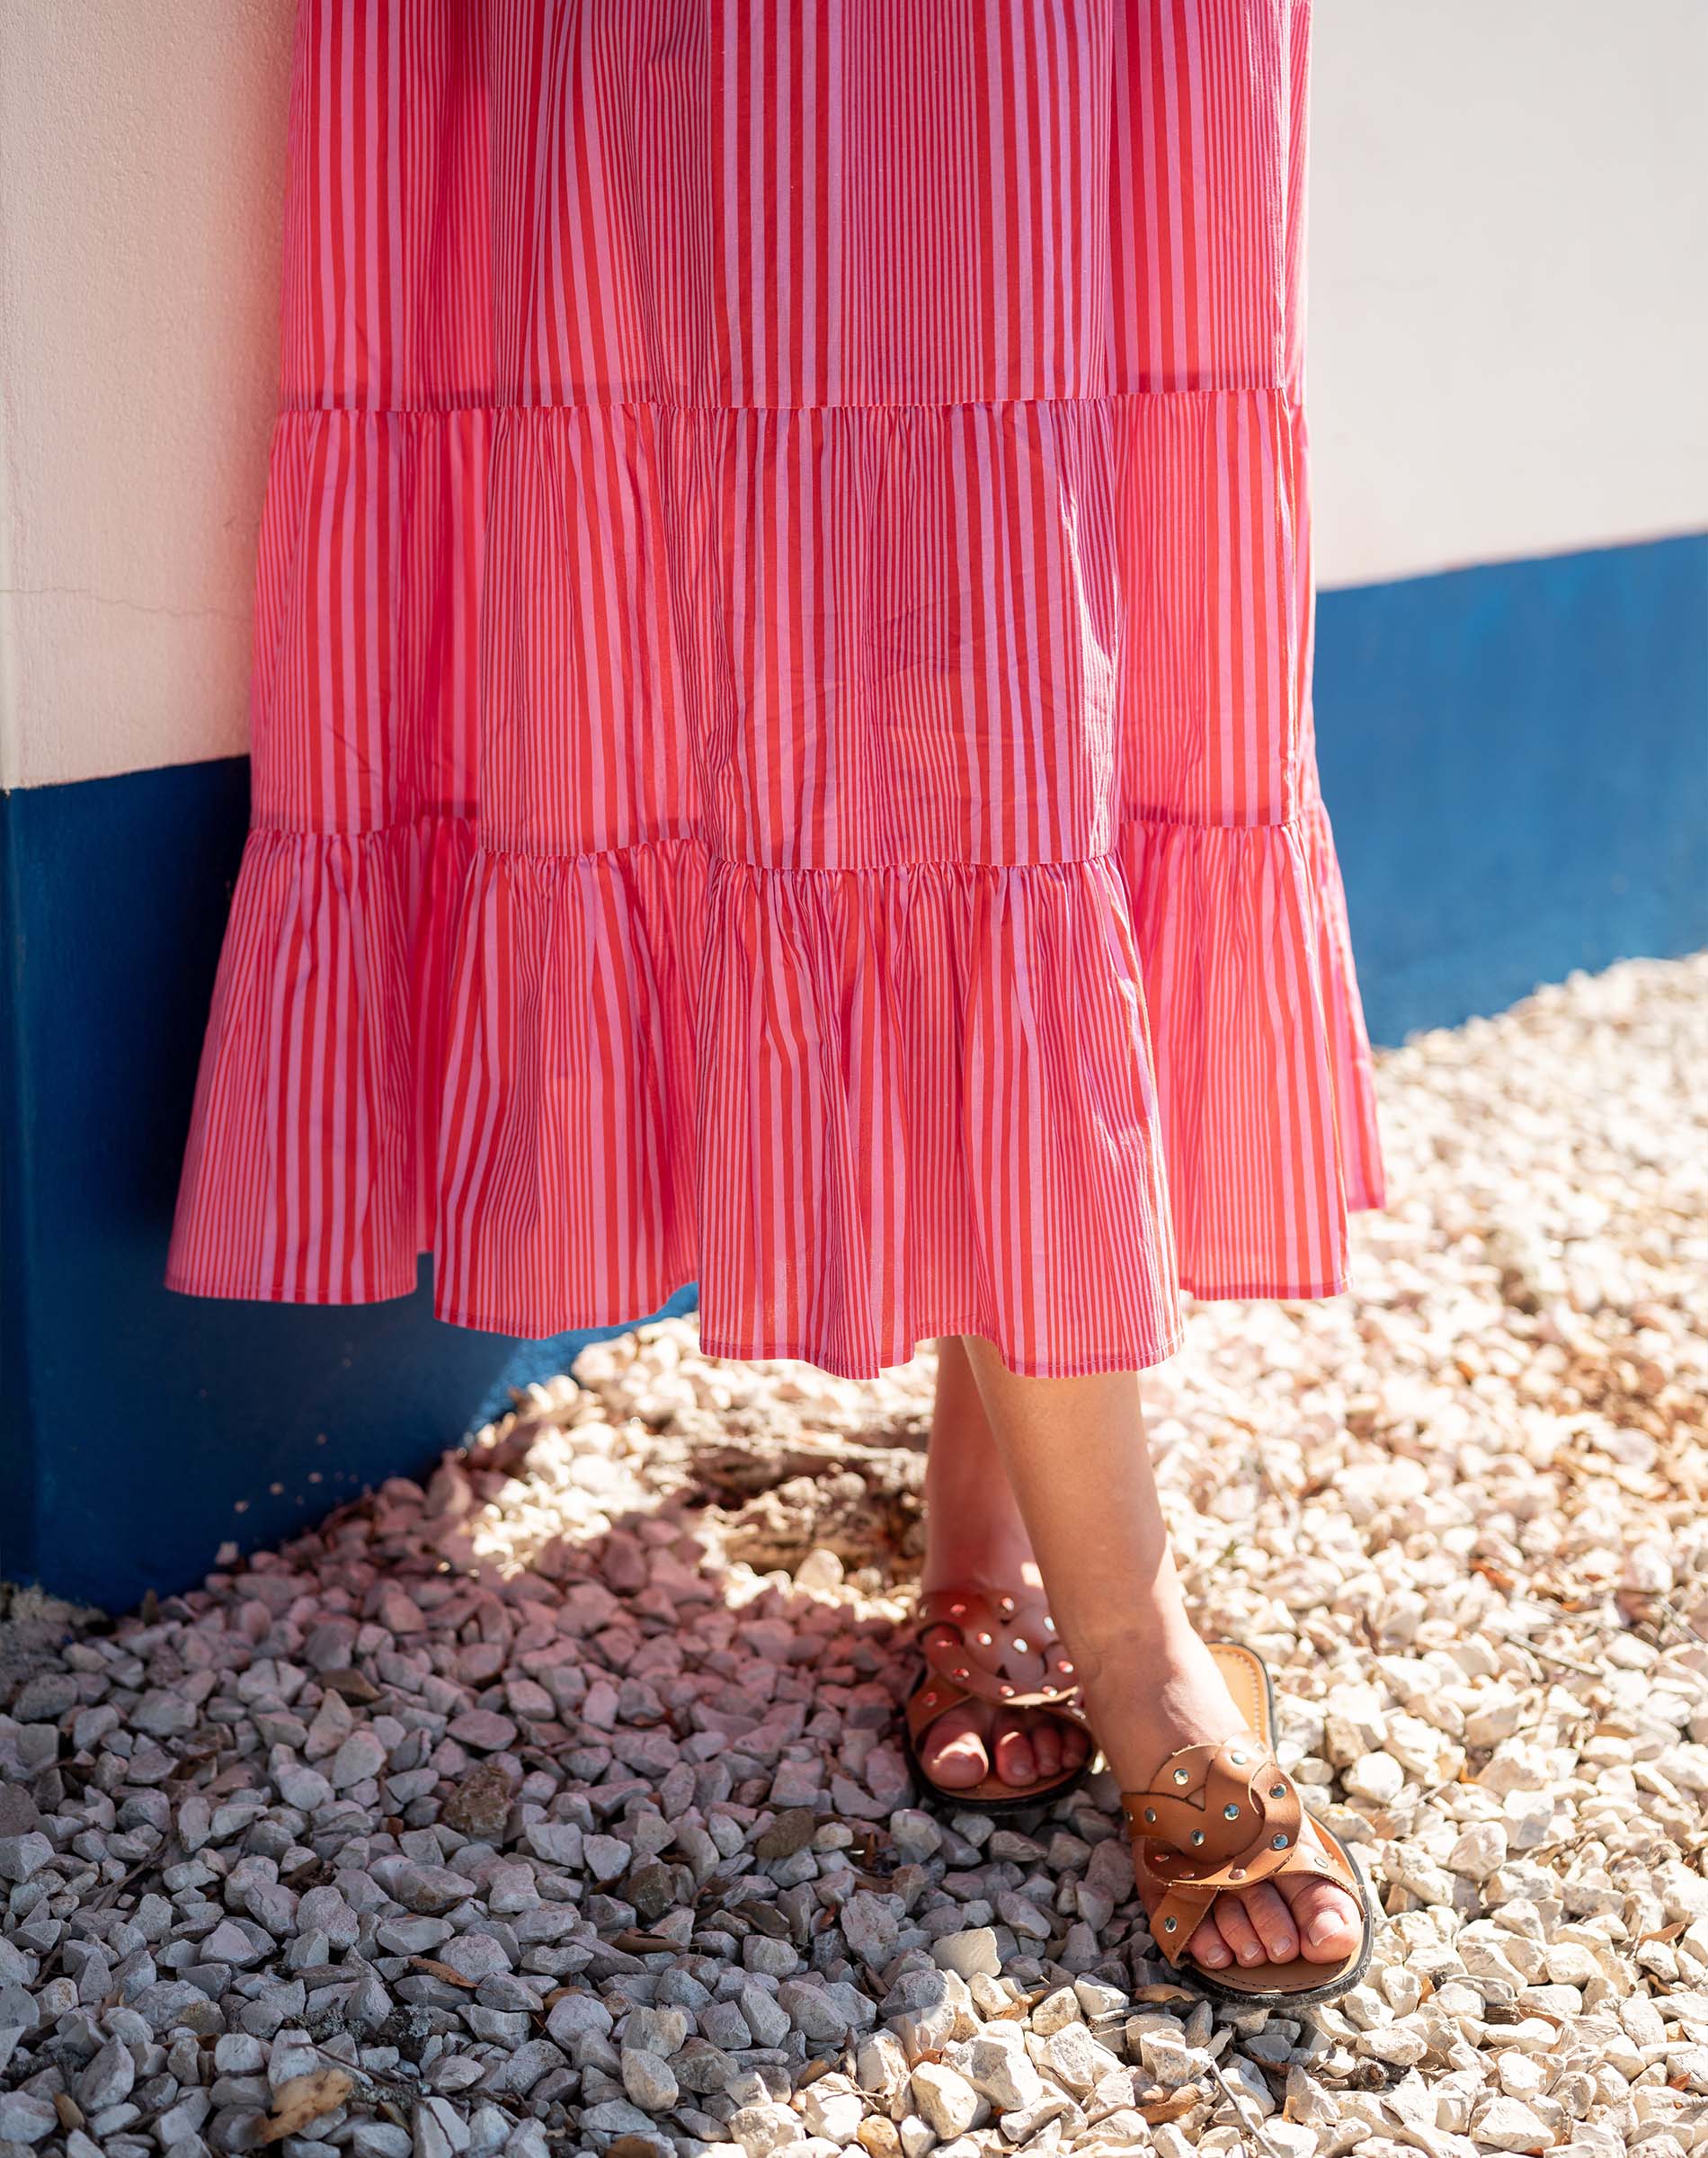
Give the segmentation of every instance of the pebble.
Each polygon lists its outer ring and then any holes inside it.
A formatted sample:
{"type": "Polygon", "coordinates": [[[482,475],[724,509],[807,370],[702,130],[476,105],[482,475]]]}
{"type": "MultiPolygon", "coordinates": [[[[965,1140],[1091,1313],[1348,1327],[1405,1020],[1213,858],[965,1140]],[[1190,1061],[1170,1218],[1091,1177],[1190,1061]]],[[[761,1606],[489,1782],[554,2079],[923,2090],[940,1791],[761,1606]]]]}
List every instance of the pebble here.
{"type": "Polygon", "coordinates": [[[931,1954],[939,1967],[951,1971],[965,1980],[977,1974],[996,1976],[1001,1966],[995,1932],[988,1925],[944,1934],[933,1942],[931,1954]]]}
{"type": "Polygon", "coordinates": [[[53,1847],[45,1835],[35,1833],[0,1837],[0,1878],[14,1883],[27,1883],[51,1862],[54,1855],[53,1847]]]}
{"type": "Polygon", "coordinates": [[[1481,1883],[1497,1872],[1507,1863],[1509,1847],[1506,1826],[1499,1820],[1477,1822],[1460,1833],[1445,1859],[1450,1872],[1481,1883]]]}
{"type": "Polygon", "coordinates": [[[129,2094],[136,2078],[135,2062],[128,2047],[115,2039],[103,2046],[74,2081],[74,2094],[80,2108],[86,2113],[94,2113],[122,2101],[129,2094]]]}
{"type": "Polygon", "coordinates": [[[477,1764],[461,1779],[454,1794],[446,1801],[441,1816],[448,1825],[474,1840],[498,1844],[505,1834],[515,1790],[510,1774],[499,1762],[490,1761],[477,1764]]]}
{"type": "Polygon", "coordinates": [[[331,1767],[329,1779],[334,1790],[344,1790],[378,1777],[386,1766],[386,1749],[372,1731],[362,1729],[351,1733],[338,1748],[331,1767]]]}
{"type": "Polygon", "coordinates": [[[1077,2096],[1089,2092],[1106,2073],[1117,2070],[1120,2064],[1116,2057],[1095,2039],[1083,2023],[1067,2023],[1044,2042],[1044,2064],[1058,2084],[1077,2096]]]}
{"type": "Polygon", "coordinates": [[[860,2094],[841,2079],[824,2077],[809,2085],[802,2103],[802,2120],[811,2135],[823,2137],[840,2147],[854,2142],[866,2111],[860,2094]]]}
{"type": "Polygon", "coordinates": [[[737,2004],[756,2044],[775,2048],[783,2046],[792,2027],[791,2019],[776,1996],[757,1986],[743,1988],[737,2004]]]}
{"type": "Polygon", "coordinates": [[[848,2036],[850,2020],[828,1989],[818,1983],[790,1981],[778,1985],[777,2005],[787,2016],[793,2027],[811,2041],[817,2044],[838,2044],[848,2036]]]}
{"type": "Polygon", "coordinates": [[[447,1735],[462,1746],[485,1752],[496,1752],[512,1745],[518,1735],[518,1725],[510,1717],[492,1711],[474,1710],[452,1719],[447,1726],[447,1735]]]}
{"type": "Polygon", "coordinates": [[[965,2078],[945,2064],[924,2063],[913,2069],[910,2089],[919,2113],[938,2136],[947,2142],[971,2129],[982,2111],[979,2094],[965,2078]]]}
{"type": "Polygon", "coordinates": [[[223,1556],[205,1585],[102,1628],[58,1613],[0,1700],[0,2146],[79,2158],[216,2158],[249,2147],[278,2091],[335,2066],[352,2080],[337,2109],[282,2143],[288,2158],[547,2158],[558,2149],[716,2158],[949,2158],[1100,2151],[1238,2158],[1241,2137],[1285,2158],[1696,2153],[1708,2068],[1708,1576],[1700,1435],[1707,1422],[1708,1137],[1693,1075],[1707,1064],[1708,961],[1624,965],[1382,1056],[1379,1085],[1394,1203],[1353,1222],[1352,1291],[1321,1302],[1198,1305],[1187,1348],[1143,1381],[1156,1467],[1181,1573],[1205,1629],[1259,1645],[1277,1678],[1281,1760],[1368,1868],[1383,1914],[1367,1979],[1340,2003],[1293,2013],[1196,2003],[1151,1952],[1108,1779],[1020,1824],[921,1806],[894,1741],[918,1546],[918,1446],[933,1396],[930,1351],[862,1386],[783,1361],[745,1368],[700,1357],[692,1320],[662,1321],[583,1351],[574,1379],[544,1382],[421,1485],[396,1477],[280,1551],[223,1556]]]}
{"type": "Polygon", "coordinates": [[[1196,2051],[1186,2044],[1183,2034],[1176,2029],[1150,2028],[1143,2029],[1139,2037],[1139,2056],[1144,2073],[1151,2082],[1166,2089],[1177,2089],[1196,2081],[1201,2070],[1196,2051]]]}
{"type": "MultiPolygon", "coordinates": [[[[769,2158],[769,2154],[802,2140],[801,2121],[787,2107],[773,2102],[761,2102],[742,2107],[731,2115],[728,2124],[731,2136],[748,2158],[769,2158]]],[[[584,2114],[583,2126],[588,2125],[584,2114]]]]}
{"type": "Polygon", "coordinates": [[[1024,2048],[1014,2025],[997,2026],[956,2048],[952,2064],[974,2088],[1004,2115],[1035,2106],[1045,2094],[1041,2076],[1024,2048]],[[1000,2034],[1015,2030],[1013,2040],[1000,2034]]]}
{"type": "Polygon", "coordinates": [[[679,2082],[668,2063],[657,2054],[640,2047],[625,2047],[621,2056],[621,2076],[627,2097],[636,2105],[651,2113],[666,2112],[679,2100],[679,2082]]]}
{"type": "Polygon", "coordinates": [[[1490,2098],[1478,2111],[1472,2127],[1475,2138],[1480,2145],[1500,2152],[1543,2153],[1555,2142],[1552,2132],[1531,2107],[1518,2100],[1502,2095],[1490,2098]]]}
{"type": "Polygon", "coordinates": [[[1389,1806],[1399,1797],[1404,1786],[1405,1777],[1401,1763],[1386,1752],[1373,1752],[1352,1761],[1342,1773],[1342,1786],[1348,1794],[1379,1806],[1389,1806]]]}
{"type": "Polygon", "coordinates": [[[391,1892],[406,1909],[424,1916],[435,1916],[450,1910],[476,1895],[475,1883],[445,1867],[429,1864],[409,1863],[399,1868],[391,1884],[391,1892]]]}
{"type": "Polygon", "coordinates": [[[15,2091],[0,2094],[0,2140],[31,2146],[51,2134],[59,2127],[58,2113],[51,2103],[30,2091],[15,2091]]]}

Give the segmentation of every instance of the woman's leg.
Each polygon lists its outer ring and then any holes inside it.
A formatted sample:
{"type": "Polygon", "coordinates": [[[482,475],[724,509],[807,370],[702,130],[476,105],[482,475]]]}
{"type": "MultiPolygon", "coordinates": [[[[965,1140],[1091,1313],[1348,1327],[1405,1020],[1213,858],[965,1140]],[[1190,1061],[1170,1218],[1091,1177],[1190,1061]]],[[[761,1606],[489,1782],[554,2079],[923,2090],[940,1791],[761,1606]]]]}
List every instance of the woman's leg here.
{"type": "MultiPolygon", "coordinates": [[[[926,1483],[928,1551],[922,1584],[926,1589],[983,1586],[1001,1591],[1040,1583],[1031,1547],[994,1443],[979,1388],[960,1336],[941,1338],[926,1483]]],[[[927,1731],[921,1762],[933,1780],[948,1789],[967,1788],[982,1781],[993,1763],[998,1777],[1019,1787],[1050,1779],[1083,1761],[1088,1748],[1084,1736],[1055,1717],[1036,1712],[1000,1712],[975,1702],[941,1716],[927,1731]]]]}
{"type": "MultiPolygon", "coordinates": [[[[1168,1756],[1183,1746],[1231,1735],[1243,1723],[1209,1653],[1190,1627],[1166,1538],[1144,1431],[1137,1375],[1128,1373],[1058,1379],[1020,1378],[1008,1369],[991,1342],[966,1335],[965,1349],[999,1455],[1048,1590],[1052,1612],[1081,1681],[1091,1724],[1123,1789],[1146,1788],[1168,1756]]],[[[1220,1896],[1190,1945],[1198,1959],[1210,1967],[1305,1957],[1338,1963],[1357,1947],[1363,1927],[1357,1904],[1344,1890],[1319,1878],[1281,1876],[1281,1884],[1220,1896]]]]}

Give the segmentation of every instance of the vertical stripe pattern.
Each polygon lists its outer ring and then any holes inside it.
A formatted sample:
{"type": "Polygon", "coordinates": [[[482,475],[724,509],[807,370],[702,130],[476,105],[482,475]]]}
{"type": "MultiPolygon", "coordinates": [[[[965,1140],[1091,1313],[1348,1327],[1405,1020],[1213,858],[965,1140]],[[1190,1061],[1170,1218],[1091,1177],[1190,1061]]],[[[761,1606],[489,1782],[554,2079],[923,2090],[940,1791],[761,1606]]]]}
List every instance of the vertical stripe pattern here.
{"type": "Polygon", "coordinates": [[[698,1278],[707,1346],[868,1375],[940,1332],[986,1333],[1018,1370],[1062,1373],[1145,1365],[1176,1345],[1181,1294],[1317,1296],[1343,1285],[1347,1208],[1382,1203],[1381,1153],[1339,871],[1316,782],[1309,697],[1312,610],[1301,318],[1308,0],[301,0],[289,138],[282,404],[257,568],[254,819],[211,1014],[167,1278],[194,1292],[335,1302],[402,1294],[431,1251],[441,1317],[529,1336],[631,1317],[698,1278]]]}

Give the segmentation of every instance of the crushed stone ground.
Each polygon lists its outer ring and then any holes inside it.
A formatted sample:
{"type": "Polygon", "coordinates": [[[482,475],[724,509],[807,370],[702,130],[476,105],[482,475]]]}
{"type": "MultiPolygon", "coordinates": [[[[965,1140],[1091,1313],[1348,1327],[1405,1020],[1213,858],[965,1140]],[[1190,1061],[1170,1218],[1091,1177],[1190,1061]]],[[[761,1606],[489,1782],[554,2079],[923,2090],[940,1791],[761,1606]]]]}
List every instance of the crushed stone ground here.
{"type": "Polygon", "coordinates": [[[1385,1915],[1369,1977],[1339,2003],[1294,2014],[1212,2011],[1152,1955],[1107,1779],[1018,1826],[920,1810],[897,1745],[931,1358],[859,1386],[800,1366],[705,1360],[690,1320],[602,1344],[419,1485],[396,1479],[305,1536],[112,1624],[20,1592],[0,1636],[0,2158],[184,2158],[257,2149],[399,2158],[573,2152],[869,2158],[1085,2151],[1458,2158],[1488,2152],[1661,2158],[1708,2147],[1708,959],[1627,963],[1379,1058],[1392,1204],[1356,1222],[1353,1292],[1324,1304],[1195,1306],[1188,1348],[1143,1387],[1175,1545],[1205,1627],[1257,1646],[1282,1687],[1281,1759],[1364,1865],[1385,1915]]]}

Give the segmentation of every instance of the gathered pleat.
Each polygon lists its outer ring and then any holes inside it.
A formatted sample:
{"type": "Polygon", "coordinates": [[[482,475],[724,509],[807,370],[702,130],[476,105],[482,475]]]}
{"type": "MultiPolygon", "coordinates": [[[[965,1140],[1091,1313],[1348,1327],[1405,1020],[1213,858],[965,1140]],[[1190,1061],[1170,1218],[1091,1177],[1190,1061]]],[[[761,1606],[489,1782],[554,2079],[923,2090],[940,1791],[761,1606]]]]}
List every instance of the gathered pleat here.
{"type": "Polygon", "coordinates": [[[466,819],[428,816],[355,836],[309,835],[260,827],[249,835],[234,896],[200,1069],[167,1277],[170,1287],[205,1293],[310,1303],[360,1302],[406,1294],[414,1287],[418,1252],[432,1243],[449,965],[453,929],[475,839],[466,819]]]}
{"type": "Polygon", "coordinates": [[[1170,1352],[1179,1331],[1154,1114],[1135,956],[1117,880],[1107,861],[1006,868],[921,863],[877,872],[763,872],[720,862],[711,875],[700,1039],[701,1329],[714,1353],[798,1355],[852,1375],[905,1360],[930,1335],[973,1331],[994,1340],[1015,1369],[1059,1373],[1143,1366],[1170,1352]]]}

